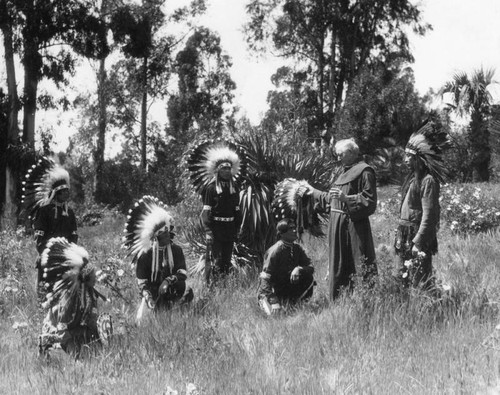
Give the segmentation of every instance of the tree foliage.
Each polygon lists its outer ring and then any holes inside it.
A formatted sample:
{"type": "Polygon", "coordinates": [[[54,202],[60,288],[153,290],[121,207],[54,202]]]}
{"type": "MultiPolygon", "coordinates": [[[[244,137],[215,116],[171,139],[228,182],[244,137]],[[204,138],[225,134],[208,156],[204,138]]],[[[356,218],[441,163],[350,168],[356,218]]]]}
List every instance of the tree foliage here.
{"type": "Polygon", "coordinates": [[[330,130],[323,136],[327,139],[331,138],[333,122],[342,105],[347,89],[364,66],[373,62],[389,63],[396,58],[412,61],[406,29],[410,26],[417,34],[424,34],[429,26],[421,23],[421,12],[418,6],[407,0],[288,0],[252,0],[246,8],[251,20],[246,26],[247,41],[252,49],[261,50],[269,43],[274,51],[285,58],[297,61],[296,69],[310,70],[315,79],[313,87],[317,94],[316,116],[319,124],[315,137],[319,138],[325,128],[330,130]]]}
{"type": "Polygon", "coordinates": [[[443,96],[447,94],[451,95],[453,111],[460,116],[470,116],[469,130],[468,135],[468,142],[471,152],[471,158],[472,172],[471,177],[473,181],[489,181],[491,171],[490,166],[491,154],[489,126],[488,122],[490,118],[493,99],[489,89],[497,83],[494,79],[495,69],[486,70],[481,68],[475,70],[469,75],[464,72],[456,73],[451,80],[445,83],[440,92],[443,96]]]}

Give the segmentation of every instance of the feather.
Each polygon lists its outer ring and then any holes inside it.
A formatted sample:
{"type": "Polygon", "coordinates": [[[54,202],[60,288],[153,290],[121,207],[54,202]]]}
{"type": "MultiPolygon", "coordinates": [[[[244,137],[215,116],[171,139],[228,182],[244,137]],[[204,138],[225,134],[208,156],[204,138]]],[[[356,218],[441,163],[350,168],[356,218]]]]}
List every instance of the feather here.
{"type": "Polygon", "coordinates": [[[51,203],[55,193],[55,188],[59,185],[64,185],[69,188],[70,184],[70,179],[69,174],[65,169],[58,165],[51,158],[41,157],[27,172],[22,183],[23,187],[23,193],[21,202],[23,210],[27,212],[30,218],[34,218],[39,208],[51,203]]]}
{"type": "Polygon", "coordinates": [[[165,227],[169,230],[173,229],[174,224],[174,220],[169,210],[168,206],[155,197],[146,194],[142,199],[135,203],[134,207],[130,209],[127,218],[124,231],[123,244],[124,248],[128,250],[128,256],[132,256],[132,262],[135,263],[140,256],[148,251],[152,246],[152,242],[156,232],[160,229],[165,227]]]}
{"type": "Polygon", "coordinates": [[[65,238],[61,237],[57,237],[49,240],[41,256],[41,266],[43,270],[43,283],[47,292],[45,301],[43,307],[51,307],[57,304],[61,305],[61,309],[67,309],[74,299],[73,296],[82,292],[82,288],[89,292],[92,297],[95,297],[93,290],[95,279],[95,269],[93,265],[89,263],[89,256],[87,251],[82,247],[70,242],[65,238]]]}
{"type": "Polygon", "coordinates": [[[200,143],[188,153],[187,164],[191,181],[197,192],[201,192],[210,182],[216,178],[218,167],[222,162],[229,162],[231,166],[232,181],[237,182],[247,173],[248,158],[246,153],[242,147],[234,142],[226,140],[219,139],[217,140],[205,140],[200,143]]]}
{"type": "Polygon", "coordinates": [[[441,154],[452,145],[446,132],[430,120],[426,120],[418,130],[411,135],[406,147],[406,152],[420,157],[432,175],[440,182],[444,182],[449,175],[449,172],[444,163],[441,154]]]}

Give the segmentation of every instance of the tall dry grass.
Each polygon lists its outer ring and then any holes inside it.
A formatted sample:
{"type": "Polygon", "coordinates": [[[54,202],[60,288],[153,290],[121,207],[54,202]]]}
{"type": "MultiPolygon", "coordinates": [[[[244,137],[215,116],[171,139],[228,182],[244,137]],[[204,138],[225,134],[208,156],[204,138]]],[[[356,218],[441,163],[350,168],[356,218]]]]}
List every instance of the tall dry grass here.
{"type": "MultiPolygon", "coordinates": [[[[80,242],[88,251],[95,263],[105,266],[110,262],[119,262],[125,272],[116,285],[121,291],[121,296],[101,286],[111,300],[100,307],[113,315],[116,334],[110,347],[90,349],[85,358],[76,361],[60,351],[54,352],[48,361],[37,356],[37,341],[42,315],[36,302],[33,263],[36,256],[33,242],[21,234],[7,232],[1,233],[0,268],[0,394],[125,394],[192,393],[193,384],[201,394],[427,394],[500,393],[500,342],[496,342],[498,316],[500,232],[464,237],[454,236],[445,230],[440,233],[440,252],[434,260],[438,278],[453,288],[439,299],[417,291],[403,292],[393,277],[394,259],[391,248],[395,218],[379,211],[372,220],[380,270],[379,282],[370,290],[359,283],[355,292],[332,304],[326,301],[326,241],[306,238],[304,244],[316,267],[318,283],[312,302],[286,315],[267,318],[256,307],[257,273],[231,277],[225,286],[211,291],[206,289],[199,279],[190,279],[196,295],[194,303],[188,308],[148,317],[139,329],[134,324],[134,315],[139,301],[132,271],[119,245],[123,218],[108,218],[102,226],[80,229],[80,242]]],[[[395,192],[387,188],[381,192],[382,199],[395,192]]],[[[193,265],[197,257],[188,257],[189,263],[193,265]]]]}

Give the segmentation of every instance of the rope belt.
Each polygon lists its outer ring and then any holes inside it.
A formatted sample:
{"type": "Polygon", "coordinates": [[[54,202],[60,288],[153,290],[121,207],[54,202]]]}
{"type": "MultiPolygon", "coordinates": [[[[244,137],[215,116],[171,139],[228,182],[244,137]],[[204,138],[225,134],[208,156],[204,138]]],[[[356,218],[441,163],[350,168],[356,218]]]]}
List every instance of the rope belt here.
{"type": "Polygon", "coordinates": [[[336,209],[332,208],[331,211],[332,212],[334,212],[342,214],[349,215],[349,213],[341,210],[340,209],[336,209]]]}
{"type": "Polygon", "coordinates": [[[420,226],[418,224],[407,220],[401,219],[399,219],[399,225],[407,226],[412,227],[416,227],[420,226]]]}
{"type": "Polygon", "coordinates": [[[234,217],[213,217],[214,222],[215,221],[224,222],[230,222],[234,221],[234,217]]]}

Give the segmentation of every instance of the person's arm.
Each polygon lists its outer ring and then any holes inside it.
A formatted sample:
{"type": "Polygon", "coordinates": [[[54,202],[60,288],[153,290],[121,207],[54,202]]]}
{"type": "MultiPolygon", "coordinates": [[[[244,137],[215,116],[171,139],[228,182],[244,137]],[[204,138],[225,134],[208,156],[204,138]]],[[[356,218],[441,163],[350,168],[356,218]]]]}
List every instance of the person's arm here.
{"type": "Polygon", "coordinates": [[[78,240],[77,227],[77,223],[75,215],[73,209],[68,210],[70,222],[70,234],[68,240],[73,243],[77,244],[78,240]]]}
{"type": "Polygon", "coordinates": [[[366,218],[375,212],[377,204],[376,177],[374,171],[368,167],[361,173],[360,188],[360,192],[353,195],[346,195],[345,203],[351,218],[356,219],[366,218]]]}
{"type": "Polygon", "coordinates": [[[41,254],[44,249],[49,237],[48,228],[48,219],[46,215],[47,211],[44,206],[38,210],[33,226],[34,230],[34,237],[38,253],[41,254]]]}
{"type": "Polygon", "coordinates": [[[427,177],[422,180],[421,189],[422,217],[420,225],[417,233],[413,240],[413,242],[418,250],[424,249],[432,240],[435,235],[438,219],[439,221],[439,185],[433,177],[427,177]]]}
{"type": "Polygon", "coordinates": [[[174,283],[178,281],[186,281],[187,277],[187,273],[185,259],[183,251],[181,247],[177,245],[173,244],[172,247],[172,251],[174,262],[173,274],[168,278],[174,283]]]}
{"type": "Polygon", "coordinates": [[[203,196],[203,208],[200,217],[203,226],[206,233],[207,244],[213,241],[213,234],[211,229],[212,225],[212,218],[211,213],[212,209],[215,204],[215,189],[213,185],[209,185],[206,190],[203,196]]]}
{"type": "Polygon", "coordinates": [[[262,271],[259,276],[260,280],[259,295],[259,299],[264,298],[276,309],[280,307],[278,299],[274,292],[273,286],[275,278],[275,273],[276,263],[274,254],[270,254],[268,250],[264,257],[264,266],[262,271]]]}

